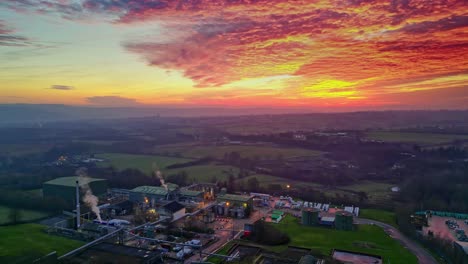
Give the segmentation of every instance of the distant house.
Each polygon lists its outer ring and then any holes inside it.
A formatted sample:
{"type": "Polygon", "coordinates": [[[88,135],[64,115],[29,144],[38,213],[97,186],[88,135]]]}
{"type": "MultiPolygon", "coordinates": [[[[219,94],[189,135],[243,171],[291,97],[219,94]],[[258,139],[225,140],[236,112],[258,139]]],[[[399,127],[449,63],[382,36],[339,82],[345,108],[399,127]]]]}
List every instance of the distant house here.
{"type": "Polygon", "coordinates": [[[161,213],[169,215],[173,218],[171,219],[178,219],[182,217],[186,214],[186,209],[183,205],[178,202],[174,201],[171,202],[165,205],[160,208],[161,213]]]}

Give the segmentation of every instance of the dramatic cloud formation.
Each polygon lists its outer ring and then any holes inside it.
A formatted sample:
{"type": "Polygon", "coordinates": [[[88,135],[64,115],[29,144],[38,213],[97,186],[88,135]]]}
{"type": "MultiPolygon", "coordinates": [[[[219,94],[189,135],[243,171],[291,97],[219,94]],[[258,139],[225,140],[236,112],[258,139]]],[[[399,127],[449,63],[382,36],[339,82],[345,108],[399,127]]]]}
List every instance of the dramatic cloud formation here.
{"type": "Polygon", "coordinates": [[[50,88],[52,89],[66,91],[73,90],[74,88],[73,86],[61,85],[52,85],[50,88]]]}
{"type": "MultiPolygon", "coordinates": [[[[82,23],[92,20],[120,28],[135,28],[152,23],[156,23],[161,30],[156,33],[148,32],[136,35],[130,34],[120,41],[125,51],[135,54],[151,67],[177,72],[192,82],[191,87],[181,87],[184,93],[166,92],[166,96],[182,103],[246,105],[250,104],[348,106],[370,105],[380,107],[387,105],[409,104],[422,105],[420,98],[439,100],[436,107],[459,107],[468,102],[466,95],[468,76],[468,2],[455,0],[371,0],[298,0],[294,1],[276,0],[141,0],[51,0],[43,1],[23,0],[19,1],[5,0],[0,5],[16,12],[28,12],[60,17],[82,23]],[[455,93],[459,99],[452,101],[455,93]]],[[[136,103],[133,99],[106,96],[88,98],[89,103],[98,104],[110,101],[123,104],[136,103]]]]}

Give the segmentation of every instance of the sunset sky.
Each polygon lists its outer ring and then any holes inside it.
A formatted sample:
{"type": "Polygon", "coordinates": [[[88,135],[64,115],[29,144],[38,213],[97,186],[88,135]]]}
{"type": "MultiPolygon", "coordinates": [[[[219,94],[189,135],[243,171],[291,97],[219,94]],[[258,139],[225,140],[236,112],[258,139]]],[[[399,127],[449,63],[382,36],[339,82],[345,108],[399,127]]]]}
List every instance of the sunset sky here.
{"type": "Polygon", "coordinates": [[[335,109],[415,109],[468,108],[468,2],[460,0],[392,0],[309,0],[305,1],[255,0],[0,0],[0,103],[23,103],[110,106],[138,106],[159,105],[182,106],[303,107],[335,109]]]}

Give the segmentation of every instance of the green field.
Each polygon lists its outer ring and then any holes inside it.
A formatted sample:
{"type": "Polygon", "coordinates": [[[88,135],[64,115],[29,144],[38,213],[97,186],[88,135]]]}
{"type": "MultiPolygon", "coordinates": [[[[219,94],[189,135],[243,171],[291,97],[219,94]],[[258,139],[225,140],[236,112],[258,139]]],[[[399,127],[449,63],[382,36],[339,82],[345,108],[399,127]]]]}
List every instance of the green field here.
{"type": "MultiPolygon", "coordinates": [[[[333,249],[338,249],[354,251],[382,256],[385,263],[390,263],[394,264],[399,263],[404,264],[417,263],[417,258],[413,255],[398,242],[387,235],[380,227],[369,225],[360,225],[356,231],[342,231],[318,227],[306,227],[302,226],[298,223],[298,219],[288,215],[280,224],[275,224],[275,227],[289,235],[291,239],[290,245],[310,248],[319,251],[323,254],[330,255],[333,249]]],[[[285,250],[285,246],[274,247],[275,251],[285,250]]]]}
{"type": "Polygon", "coordinates": [[[376,182],[366,181],[361,183],[357,184],[340,187],[340,189],[345,190],[347,190],[357,192],[364,192],[368,195],[368,200],[373,201],[378,201],[387,200],[391,199],[391,188],[395,186],[394,184],[382,183],[376,182]]]}
{"type": "Polygon", "coordinates": [[[361,208],[359,217],[362,218],[370,219],[386,223],[391,225],[397,227],[396,218],[395,213],[393,212],[383,210],[375,209],[362,209],[361,208]]]}
{"type": "Polygon", "coordinates": [[[138,169],[145,173],[150,174],[153,170],[153,166],[154,162],[161,170],[170,165],[178,163],[182,163],[190,161],[190,159],[169,157],[150,155],[135,155],[131,154],[111,153],[98,154],[98,157],[107,160],[97,164],[102,167],[112,166],[119,170],[123,170],[129,168],[133,168],[138,169]]]}
{"type": "Polygon", "coordinates": [[[462,140],[468,140],[468,135],[445,134],[423,133],[411,133],[403,132],[381,131],[375,131],[367,133],[367,138],[374,140],[380,140],[390,142],[416,143],[423,145],[429,145],[449,143],[457,139],[462,140]]]}
{"type": "Polygon", "coordinates": [[[287,148],[263,146],[244,146],[240,145],[218,146],[183,145],[167,145],[165,146],[159,146],[155,149],[155,153],[162,154],[168,153],[173,154],[178,154],[184,157],[191,158],[200,158],[210,156],[215,158],[222,159],[225,153],[238,152],[243,157],[253,158],[257,157],[261,159],[275,159],[280,155],[284,158],[303,156],[316,156],[321,154],[322,152],[318,151],[296,148],[287,148]]]}
{"type": "Polygon", "coordinates": [[[270,184],[278,184],[282,186],[284,190],[288,184],[292,188],[311,187],[315,187],[319,188],[323,186],[322,185],[310,182],[297,181],[279,177],[270,175],[262,174],[254,174],[240,180],[242,183],[246,184],[250,178],[256,177],[259,182],[261,188],[268,188],[270,184]]]}
{"type": "MultiPolygon", "coordinates": [[[[20,209],[22,210],[19,210],[20,217],[20,221],[32,221],[43,218],[48,216],[48,214],[43,212],[30,210],[20,209]]],[[[10,207],[0,206],[0,224],[5,224],[10,222],[9,215],[10,211],[10,207]]]]}
{"type": "Polygon", "coordinates": [[[236,179],[239,172],[238,168],[232,166],[222,165],[211,165],[201,165],[182,168],[167,170],[162,170],[165,175],[175,174],[179,172],[184,171],[188,174],[188,177],[196,182],[210,182],[215,176],[218,181],[227,181],[231,173],[236,179]]]}
{"type": "Polygon", "coordinates": [[[0,227],[0,263],[31,263],[35,259],[56,250],[58,255],[62,255],[84,244],[83,242],[72,240],[65,238],[46,234],[44,231],[44,226],[36,224],[25,224],[21,225],[0,227]]]}

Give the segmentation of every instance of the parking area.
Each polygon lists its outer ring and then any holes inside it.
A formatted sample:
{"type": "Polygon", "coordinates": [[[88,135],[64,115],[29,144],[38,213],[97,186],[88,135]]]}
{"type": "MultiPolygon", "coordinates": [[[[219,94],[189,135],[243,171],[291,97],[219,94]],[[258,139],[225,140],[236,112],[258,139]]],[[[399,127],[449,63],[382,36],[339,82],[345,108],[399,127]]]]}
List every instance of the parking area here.
{"type": "Polygon", "coordinates": [[[450,217],[433,216],[428,219],[428,227],[423,228],[424,235],[428,235],[430,231],[435,237],[439,237],[443,239],[447,239],[451,241],[459,241],[456,236],[457,232],[461,234],[461,230],[463,230],[465,234],[468,234],[468,224],[465,222],[466,220],[452,218],[450,217]]]}

